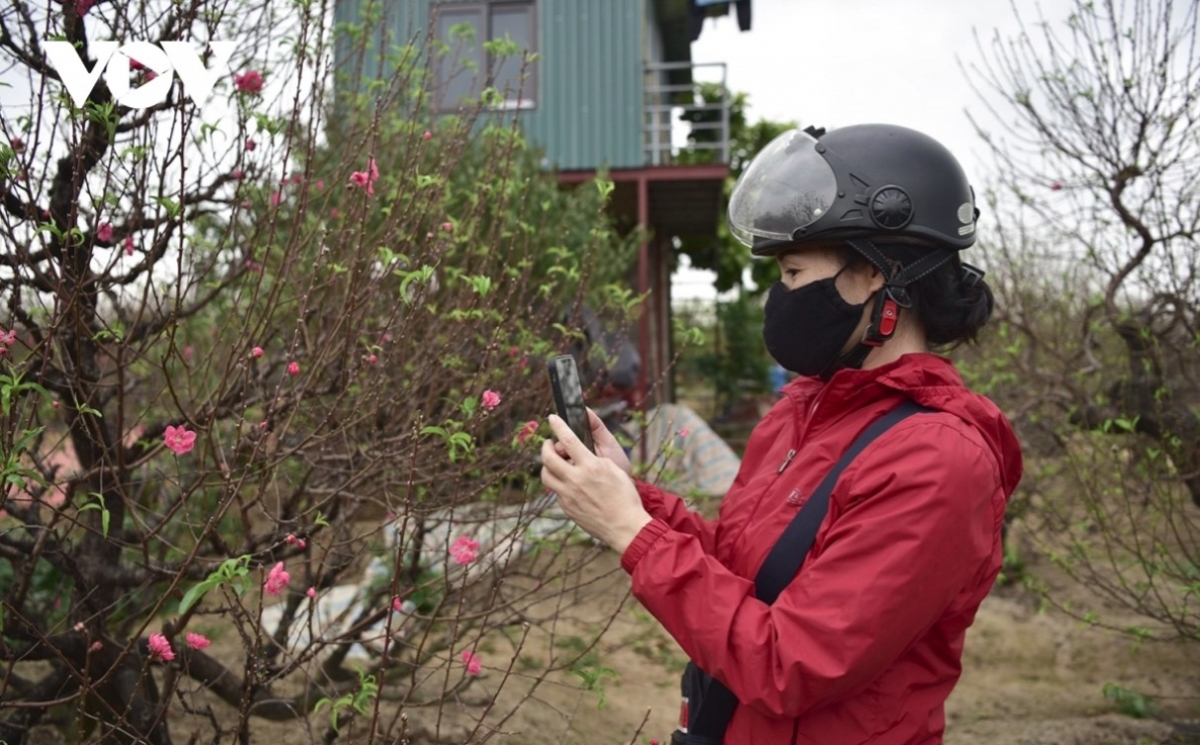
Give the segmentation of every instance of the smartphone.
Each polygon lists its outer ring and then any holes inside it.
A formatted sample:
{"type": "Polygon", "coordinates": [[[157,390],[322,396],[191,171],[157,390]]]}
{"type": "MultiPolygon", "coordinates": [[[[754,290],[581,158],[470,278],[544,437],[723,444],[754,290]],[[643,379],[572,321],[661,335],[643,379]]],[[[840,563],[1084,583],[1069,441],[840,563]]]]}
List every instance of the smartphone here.
{"type": "Polygon", "coordinates": [[[590,451],[595,452],[582,386],[575,358],[570,354],[553,357],[547,365],[558,415],[565,420],[575,434],[587,447],[590,451]]]}

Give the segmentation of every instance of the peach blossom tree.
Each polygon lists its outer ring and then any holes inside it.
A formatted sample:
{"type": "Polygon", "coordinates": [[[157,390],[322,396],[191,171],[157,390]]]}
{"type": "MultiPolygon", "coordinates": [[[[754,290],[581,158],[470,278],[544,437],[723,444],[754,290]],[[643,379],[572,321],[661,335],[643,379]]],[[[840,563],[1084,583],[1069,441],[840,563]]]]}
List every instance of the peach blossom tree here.
{"type": "Polygon", "coordinates": [[[605,218],[605,181],[564,192],[488,96],[450,117],[429,112],[428,47],[390,45],[384,78],[361,76],[376,18],[332,28],[332,7],[319,3],[16,1],[0,9],[0,195],[0,462],[4,470],[0,509],[0,742],[26,743],[47,726],[70,742],[250,741],[265,720],[296,741],[485,741],[546,681],[581,658],[543,642],[598,549],[569,528],[539,484],[535,456],[551,401],[542,360],[589,343],[574,312],[585,301],[620,324],[637,312],[637,299],[621,282],[631,251],[605,218]],[[68,42],[86,72],[107,59],[103,75],[76,101],[68,63],[53,64],[50,42],[68,42]],[[206,98],[178,63],[189,53],[216,81],[206,98]],[[522,655],[543,655],[533,672],[515,665],[522,655]],[[521,689],[515,703],[497,704],[505,686],[521,689]]]}
{"type": "Polygon", "coordinates": [[[1026,538],[1076,584],[1093,592],[1085,603],[1059,586],[1037,583],[1047,597],[1088,623],[1110,627],[1144,639],[1200,640],[1200,419],[1200,292],[1198,255],[1200,147],[1195,124],[1200,118],[1199,8],[1195,3],[1078,1],[1060,18],[1026,15],[1014,37],[986,39],[970,71],[991,111],[977,110],[976,125],[997,165],[993,186],[982,194],[996,228],[986,254],[997,294],[997,330],[972,368],[973,382],[1011,411],[1026,445],[1027,465],[1021,496],[1010,509],[1026,538]]]}

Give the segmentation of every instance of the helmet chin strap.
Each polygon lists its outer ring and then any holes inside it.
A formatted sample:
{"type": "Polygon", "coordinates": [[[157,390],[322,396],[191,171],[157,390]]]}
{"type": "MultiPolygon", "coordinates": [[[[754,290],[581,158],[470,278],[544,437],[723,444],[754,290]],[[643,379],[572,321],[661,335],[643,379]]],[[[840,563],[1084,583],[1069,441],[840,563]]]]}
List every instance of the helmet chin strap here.
{"type": "Polygon", "coordinates": [[[859,369],[871,351],[881,346],[894,336],[902,310],[913,305],[906,287],[926,276],[954,257],[956,252],[945,249],[934,249],[917,261],[906,267],[895,267],[869,238],[846,239],[847,244],[869,261],[883,274],[885,281],[884,286],[874,293],[874,301],[870,321],[860,341],[853,347],[833,360],[820,377],[827,382],[837,370],[845,368],[859,369]]]}

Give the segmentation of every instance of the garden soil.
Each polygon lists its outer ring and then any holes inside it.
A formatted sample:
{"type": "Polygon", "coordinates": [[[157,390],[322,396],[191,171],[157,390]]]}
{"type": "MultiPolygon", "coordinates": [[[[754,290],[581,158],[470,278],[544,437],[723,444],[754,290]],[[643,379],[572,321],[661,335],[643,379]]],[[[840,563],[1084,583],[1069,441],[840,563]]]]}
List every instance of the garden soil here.
{"type": "MultiPolygon", "coordinates": [[[[1136,641],[1126,635],[1091,627],[1041,604],[1028,590],[998,586],[984,602],[968,634],[961,678],[947,705],[945,745],[1200,745],[1200,644],[1136,641]],[[1149,702],[1151,716],[1133,717],[1103,693],[1107,684],[1115,684],[1149,702]]],[[[479,648],[485,669],[437,718],[433,708],[408,710],[409,721],[424,733],[411,743],[463,743],[486,705],[494,697],[487,729],[477,729],[471,743],[484,741],[480,735],[491,730],[488,742],[528,745],[611,745],[667,741],[679,709],[678,676],[687,660],[676,644],[629,593],[629,580],[612,551],[580,547],[573,550],[598,553],[576,579],[586,582],[584,589],[568,593],[552,638],[542,624],[532,624],[523,650],[505,679],[513,647],[504,637],[485,639],[479,648]],[[577,666],[592,675],[555,671],[531,691],[529,684],[552,653],[560,659],[583,655],[577,666]],[[585,641],[599,635],[598,645],[588,649],[585,641]]],[[[329,726],[326,714],[309,718],[309,728],[300,722],[253,721],[250,739],[252,745],[321,741],[329,726]]],[[[177,706],[171,710],[173,742],[210,741],[207,725],[195,733],[196,719],[177,717],[177,706]]],[[[1030,567],[1064,597],[1085,599],[1048,566],[1030,567]]],[[[231,661],[237,655],[236,635],[214,641],[212,652],[231,661]]],[[[38,727],[30,745],[58,745],[65,741],[50,727],[38,727]]],[[[236,711],[214,699],[208,703],[226,728],[236,721],[236,711]]],[[[364,743],[356,722],[333,742],[364,743]]],[[[1104,618],[1117,623],[1145,624],[1110,607],[1104,618]]]]}
{"type": "MultiPolygon", "coordinates": [[[[1147,745],[1151,743],[1192,744],[1200,741],[1200,644],[1135,642],[1132,637],[1082,624],[1059,611],[1042,607],[1037,598],[1021,588],[998,587],[984,602],[968,635],[961,679],[947,704],[946,745],[1147,745]],[[1150,700],[1153,716],[1138,718],[1121,713],[1117,703],[1103,694],[1109,682],[1150,700]]],[[[685,660],[677,646],[631,597],[627,599],[617,621],[601,640],[597,657],[618,676],[604,685],[604,706],[600,709],[598,693],[581,689],[579,678],[539,689],[538,696],[504,727],[516,743],[645,743],[655,736],[661,743],[678,718],[678,673],[685,660]]],[[[590,602],[601,603],[625,596],[629,581],[618,566],[604,591],[593,594],[590,602]]],[[[1120,620],[1114,608],[1106,618],[1120,620]]]]}

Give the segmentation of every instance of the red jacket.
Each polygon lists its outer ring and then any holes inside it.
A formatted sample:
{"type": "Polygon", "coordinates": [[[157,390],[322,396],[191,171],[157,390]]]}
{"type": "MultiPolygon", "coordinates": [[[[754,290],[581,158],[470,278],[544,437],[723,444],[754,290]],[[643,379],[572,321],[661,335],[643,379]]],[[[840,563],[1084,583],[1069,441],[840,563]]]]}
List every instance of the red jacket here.
{"type": "Polygon", "coordinates": [[[639,493],[653,520],[637,536],[621,558],[637,597],[700,667],[725,684],[741,701],[726,733],[725,744],[924,745],[943,742],[944,702],[958,679],[965,632],[1002,566],[1001,527],[1005,504],[1023,473],[1019,444],[1006,418],[988,399],[967,390],[949,360],[930,354],[912,354],[877,369],[840,371],[826,384],[815,378],[798,378],[783,389],[783,396],[751,434],[737,479],[721,506],[718,520],[710,522],[689,511],[679,498],[639,481],[639,493]],[[843,473],[831,496],[829,510],[801,572],[770,607],[755,599],[754,575],[782,532],[856,435],[907,397],[934,410],[901,421],[860,454],[843,473]]]}

